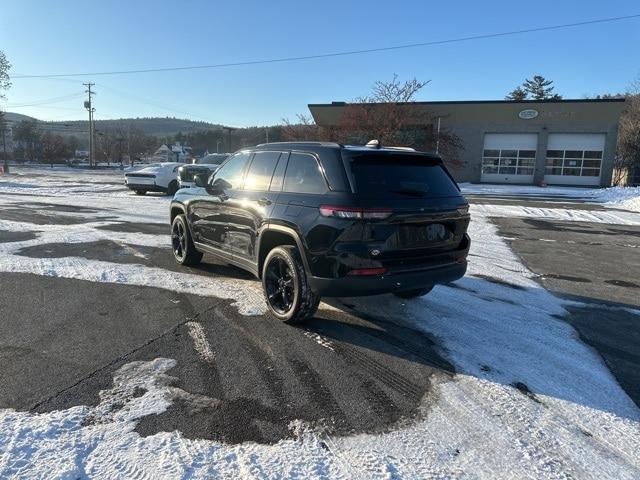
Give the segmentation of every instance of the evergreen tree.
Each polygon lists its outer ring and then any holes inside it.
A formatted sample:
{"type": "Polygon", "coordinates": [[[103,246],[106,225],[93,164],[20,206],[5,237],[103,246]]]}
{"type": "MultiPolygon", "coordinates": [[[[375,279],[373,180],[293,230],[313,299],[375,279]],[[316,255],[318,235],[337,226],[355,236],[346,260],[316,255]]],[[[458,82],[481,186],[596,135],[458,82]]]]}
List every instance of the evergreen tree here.
{"type": "Polygon", "coordinates": [[[527,94],[531,96],[532,99],[536,100],[559,99],[563,98],[559,95],[553,93],[554,88],[552,85],[554,81],[545,79],[544,76],[536,75],[531,79],[526,79],[523,84],[522,87],[527,94]]]}
{"type": "Polygon", "coordinates": [[[505,98],[507,100],[515,100],[517,101],[522,100],[526,100],[527,98],[527,92],[521,87],[517,87],[509,93],[505,98]]]}

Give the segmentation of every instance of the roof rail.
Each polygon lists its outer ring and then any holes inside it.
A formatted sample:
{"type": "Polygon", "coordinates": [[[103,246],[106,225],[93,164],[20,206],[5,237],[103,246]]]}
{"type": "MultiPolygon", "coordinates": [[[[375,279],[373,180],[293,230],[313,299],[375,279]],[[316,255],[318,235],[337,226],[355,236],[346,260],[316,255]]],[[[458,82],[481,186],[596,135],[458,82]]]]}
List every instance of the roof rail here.
{"type": "Polygon", "coordinates": [[[286,141],[284,142],[274,142],[264,143],[256,145],[258,147],[263,147],[269,145],[310,145],[323,146],[338,147],[342,147],[342,145],[338,143],[334,142],[310,141],[286,141]]]}
{"type": "Polygon", "coordinates": [[[414,148],[410,147],[384,147],[385,149],[392,150],[407,151],[411,151],[415,152],[416,151],[414,148]]]}

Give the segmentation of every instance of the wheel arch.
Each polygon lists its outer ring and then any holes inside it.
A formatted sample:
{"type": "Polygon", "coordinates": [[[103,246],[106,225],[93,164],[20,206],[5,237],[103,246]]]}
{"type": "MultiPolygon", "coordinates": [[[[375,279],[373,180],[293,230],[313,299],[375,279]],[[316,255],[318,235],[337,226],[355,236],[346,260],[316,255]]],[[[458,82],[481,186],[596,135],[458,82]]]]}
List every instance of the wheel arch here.
{"type": "Polygon", "coordinates": [[[182,214],[186,214],[186,211],[183,205],[179,204],[172,203],[170,207],[170,223],[173,223],[173,221],[177,215],[182,214]]]}
{"type": "Polygon", "coordinates": [[[289,227],[278,225],[268,225],[260,234],[260,240],[258,244],[257,260],[258,276],[261,279],[264,262],[269,252],[275,247],[283,245],[289,245],[296,246],[300,253],[306,272],[309,272],[309,268],[302,240],[295,230],[289,227]]]}

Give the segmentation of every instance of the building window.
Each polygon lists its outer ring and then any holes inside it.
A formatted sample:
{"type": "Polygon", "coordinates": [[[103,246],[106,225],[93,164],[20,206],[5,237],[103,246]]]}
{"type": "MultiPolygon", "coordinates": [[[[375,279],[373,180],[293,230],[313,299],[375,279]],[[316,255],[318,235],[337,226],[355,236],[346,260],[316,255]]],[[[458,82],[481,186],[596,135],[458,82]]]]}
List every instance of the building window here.
{"type": "Polygon", "coordinates": [[[548,150],[547,154],[545,170],[545,175],[578,176],[591,176],[598,177],[600,173],[603,151],[577,150],[548,150]]]}
{"type": "Polygon", "coordinates": [[[484,150],[483,156],[482,169],[482,174],[522,175],[534,175],[536,150],[484,150]]]}

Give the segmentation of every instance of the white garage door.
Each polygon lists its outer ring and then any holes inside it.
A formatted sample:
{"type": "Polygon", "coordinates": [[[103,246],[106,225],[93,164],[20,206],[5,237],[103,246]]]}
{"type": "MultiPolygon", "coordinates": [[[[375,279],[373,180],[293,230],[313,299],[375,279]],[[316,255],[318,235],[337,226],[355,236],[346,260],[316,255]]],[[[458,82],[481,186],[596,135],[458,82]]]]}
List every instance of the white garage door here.
{"type": "Polygon", "coordinates": [[[481,181],[492,183],[533,183],[537,142],[537,134],[485,134],[481,181]]]}
{"type": "Polygon", "coordinates": [[[605,134],[549,134],[547,150],[544,181],[548,184],[583,185],[595,186],[600,185],[601,167],[605,142],[605,134]]]}

